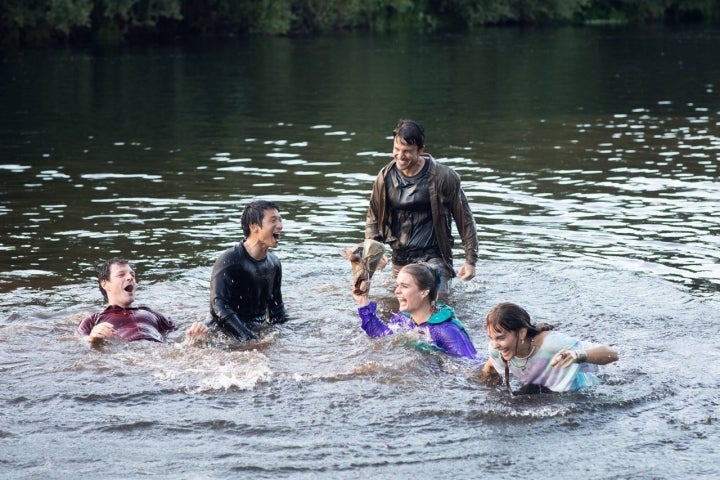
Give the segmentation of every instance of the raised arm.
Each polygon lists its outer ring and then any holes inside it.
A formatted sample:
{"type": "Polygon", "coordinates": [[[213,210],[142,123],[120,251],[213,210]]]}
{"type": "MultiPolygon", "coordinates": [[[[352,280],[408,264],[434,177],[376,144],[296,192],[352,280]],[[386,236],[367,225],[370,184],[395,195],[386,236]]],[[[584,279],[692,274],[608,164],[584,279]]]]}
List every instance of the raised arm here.
{"type": "Polygon", "coordinates": [[[361,319],[361,327],[369,336],[377,338],[393,334],[393,330],[377,316],[376,312],[377,308],[377,303],[370,301],[368,295],[358,295],[353,292],[353,296],[358,306],[358,313],[361,319]]]}

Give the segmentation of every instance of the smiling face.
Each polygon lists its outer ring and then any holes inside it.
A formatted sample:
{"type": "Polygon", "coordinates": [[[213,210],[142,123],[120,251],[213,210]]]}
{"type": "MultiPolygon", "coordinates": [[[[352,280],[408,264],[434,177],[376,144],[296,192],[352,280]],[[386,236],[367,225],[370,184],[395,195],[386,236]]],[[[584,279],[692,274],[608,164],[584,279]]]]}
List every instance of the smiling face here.
{"type": "Polygon", "coordinates": [[[488,327],[487,332],[490,339],[490,346],[495,349],[501,354],[502,358],[508,361],[515,356],[518,355],[519,340],[526,337],[527,329],[522,329],[518,332],[514,332],[506,330],[501,327],[488,327]]]}
{"type": "Polygon", "coordinates": [[[410,177],[415,175],[422,169],[424,162],[420,156],[423,152],[423,148],[418,148],[418,146],[406,143],[403,139],[398,136],[396,136],[394,140],[393,149],[393,157],[396,163],[397,168],[405,175],[410,177]]]}
{"type": "Polygon", "coordinates": [[[278,210],[270,208],[263,211],[262,225],[254,224],[250,225],[250,234],[249,239],[265,248],[274,248],[278,246],[281,237],[281,233],[283,228],[282,223],[282,219],[278,210]]]}
{"type": "Polygon", "coordinates": [[[129,264],[121,264],[115,263],[110,266],[110,272],[109,279],[102,280],[100,285],[105,291],[107,295],[108,304],[115,305],[126,308],[130,306],[135,299],[135,293],[137,288],[137,284],[135,280],[135,274],[129,264]]]}
{"type": "Polygon", "coordinates": [[[412,315],[417,312],[427,311],[430,305],[430,301],[428,296],[429,290],[421,290],[414,276],[403,269],[401,269],[397,276],[396,282],[397,286],[394,292],[399,303],[399,309],[412,315]]]}

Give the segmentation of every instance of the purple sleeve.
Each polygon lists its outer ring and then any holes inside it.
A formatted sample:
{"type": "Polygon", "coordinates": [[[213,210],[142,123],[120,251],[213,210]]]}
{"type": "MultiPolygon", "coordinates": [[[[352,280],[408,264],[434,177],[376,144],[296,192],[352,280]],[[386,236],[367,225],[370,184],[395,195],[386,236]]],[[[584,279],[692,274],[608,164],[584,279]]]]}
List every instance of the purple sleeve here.
{"type": "Polygon", "coordinates": [[[358,313],[361,319],[361,328],[370,336],[376,338],[390,335],[394,332],[376,315],[377,306],[376,302],[372,301],[367,305],[358,308],[358,313]]]}
{"type": "Polygon", "coordinates": [[[438,347],[451,356],[468,358],[473,359],[477,357],[477,352],[468,335],[454,323],[451,320],[432,326],[431,334],[434,342],[438,347]]]}

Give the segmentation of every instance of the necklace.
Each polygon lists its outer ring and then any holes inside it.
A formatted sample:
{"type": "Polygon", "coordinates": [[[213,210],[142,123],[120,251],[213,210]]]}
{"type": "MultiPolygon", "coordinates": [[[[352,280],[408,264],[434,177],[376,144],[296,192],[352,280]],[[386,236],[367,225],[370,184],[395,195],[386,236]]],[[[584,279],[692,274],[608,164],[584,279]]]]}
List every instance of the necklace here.
{"type": "Polygon", "coordinates": [[[526,356],[522,357],[518,357],[517,355],[513,356],[510,360],[514,367],[518,368],[524,371],[527,365],[529,358],[533,355],[535,351],[534,338],[531,338],[530,343],[530,348],[529,352],[526,356]],[[516,360],[525,361],[521,364],[517,363],[516,360]]]}

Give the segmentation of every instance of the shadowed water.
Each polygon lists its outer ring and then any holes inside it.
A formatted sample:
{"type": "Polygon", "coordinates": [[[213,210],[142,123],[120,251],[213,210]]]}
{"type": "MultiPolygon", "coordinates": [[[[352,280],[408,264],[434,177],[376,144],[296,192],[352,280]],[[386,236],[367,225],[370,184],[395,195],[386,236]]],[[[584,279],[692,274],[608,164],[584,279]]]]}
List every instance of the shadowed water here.
{"type": "MultiPolygon", "coordinates": [[[[715,61],[720,35],[714,30],[567,29],[539,31],[491,30],[460,36],[254,39],[208,45],[100,51],[23,51],[0,62],[0,99],[5,113],[0,120],[0,377],[0,470],[6,478],[484,478],[581,476],[596,479],[713,478],[718,475],[718,287],[720,280],[718,154],[720,147],[720,62],[715,61]],[[484,316],[494,303],[511,300],[525,306],[536,321],[551,322],[570,335],[615,346],[621,360],[601,369],[606,384],[580,393],[514,398],[477,380],[478,364],[415,351],[401,337],[372,340],[361,331],[350,294],[351,270],[340,249],[361,239],[371,182],[389,158],[391,130],[399,117],[415,118],[426,126],[427,150],[460,174],[477,222],[481,252],[475,280],[455,283],[451,302],[481,352],[485,350],[484,316]],[[262,342],[241,346],[214,339],[206,347],[178,344],[114,343],[93,351],[72,333],[85,315],[102,307],[93,267],[102,259],[117,254],[132,259],[140,284],[139,301],[171,316],[183,328],[208,318],[209,272],[218,253],[241,238],[240,213],[246,201],[259,196],[280,204],[285,227],[277,254],[283,261],[283,293],[292,322],[267,332],[262,342]]],[[[372,288],[386,316],[396,308],[389,271],[380,271],[372,288]]]]}

